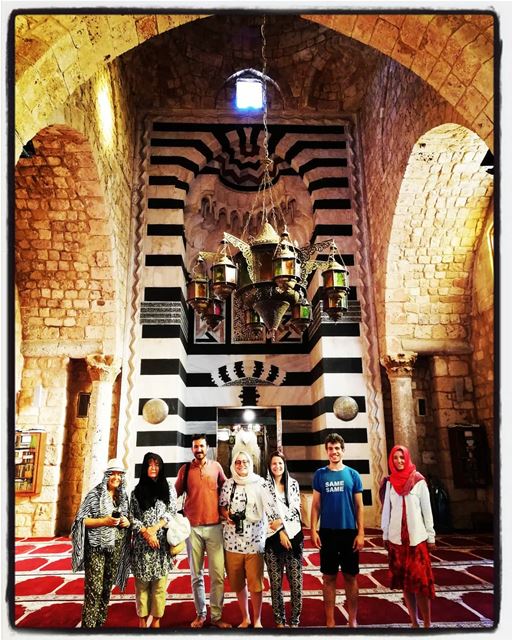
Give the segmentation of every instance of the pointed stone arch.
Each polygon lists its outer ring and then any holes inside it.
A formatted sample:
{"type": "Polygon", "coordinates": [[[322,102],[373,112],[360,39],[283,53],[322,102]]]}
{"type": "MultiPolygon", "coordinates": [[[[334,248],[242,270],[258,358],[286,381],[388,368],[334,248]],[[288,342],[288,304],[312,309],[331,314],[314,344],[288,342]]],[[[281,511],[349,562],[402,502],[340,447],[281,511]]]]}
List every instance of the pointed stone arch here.
{"type": "Polygon", "coordinates": [[[425,344],[431,351],[436,344],[440,350],[467,348],[470,336],[471,293],[474,250],[479,242],[493,192],[493,178],[480,163],[488,150],[486,144],[474,133],[461,125],[445,124],[428,131],[415,144],[405,171],[393,219],[386,261],[385,308],[385,329],[385,353],[398,353],[406,351],[422,352],[425,344]]]}
{"type": "Polygon", "coordinates": [[[33,140],[35,155],[19,159],[15,169],[15,281],[19,297],[23,353],[31,355],[62,355],[79,357],[96,352],[113,352],[116,321],[114,251],[112,224],[105,205],[102,188],[89,143],[82,134],[67,126],[50,126],[39,132],[33,140]]]}

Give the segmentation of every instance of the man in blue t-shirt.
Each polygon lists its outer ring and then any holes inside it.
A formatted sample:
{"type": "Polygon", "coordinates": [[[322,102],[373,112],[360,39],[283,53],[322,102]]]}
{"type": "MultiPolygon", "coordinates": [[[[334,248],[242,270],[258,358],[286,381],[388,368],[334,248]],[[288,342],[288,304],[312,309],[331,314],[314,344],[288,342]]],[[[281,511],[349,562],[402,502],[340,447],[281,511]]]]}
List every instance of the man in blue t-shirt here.
{"type": "Polygon", "coordinates": [[[344,577],[349,627],[357,627],[357,602],[358,592],[357,575],[359,571],[359,552],[364,547],[364,525],[363,521],[362,480],[357,471],[343,464],[344,440],[339,434],[333,433],[326,436],[325,445],[329,464],[315,472],[313,480],[313,495],[311,511],[311,536],[313,544],[320,549],[320,569],[323,576],[323,595],[327,627],[335,627],[336,578],[340,566],[344,577]],[[320,516],[320,531],[316,530],[320,516]]]}

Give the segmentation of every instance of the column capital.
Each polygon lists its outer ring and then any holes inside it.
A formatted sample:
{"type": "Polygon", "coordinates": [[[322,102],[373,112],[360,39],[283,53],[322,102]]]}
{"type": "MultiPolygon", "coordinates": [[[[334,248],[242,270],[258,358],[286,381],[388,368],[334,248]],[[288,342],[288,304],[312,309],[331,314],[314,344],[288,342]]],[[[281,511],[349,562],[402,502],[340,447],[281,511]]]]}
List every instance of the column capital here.
{"type": "Polygon", "coordinates": [[[94,354],[86,356],[86,361],[89,373],[93,381],[108,382],[113,383],[121,369],[121,363],[120,359],[113,355],[94,354]]]}
{"type": "Polygon", "coordinates": [[[414,352],[405,352],[403,353],[389,354],[382,357],[381,360],[381,364],[385,367],[388,377],[412,377],[415,362],[418,354],[414,352]]]}

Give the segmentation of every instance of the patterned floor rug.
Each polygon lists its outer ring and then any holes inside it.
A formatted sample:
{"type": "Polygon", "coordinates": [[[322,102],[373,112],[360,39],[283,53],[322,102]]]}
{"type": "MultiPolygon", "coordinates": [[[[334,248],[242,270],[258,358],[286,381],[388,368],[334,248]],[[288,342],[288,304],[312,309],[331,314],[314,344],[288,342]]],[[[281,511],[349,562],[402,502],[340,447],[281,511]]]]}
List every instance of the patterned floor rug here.
{"type": "MultiPolygon", "coordinates": [[[[14,593],[11,598],[12,618],[16,627],[28,629],[70,629],[79,627],[83,595],[83,575],[71,572],[71,545],[68,537],[19,539],[15,542],[14,593]]],[[[488,629],[495,626],[493,540],[491,535],[438,535],[437,546],[432,555],[437,596],[432,605],[433,627],[449,629],[488,629]]],[[[391,590],[386,554],[378,531],[369,529],[360,558],[358,626],[370,628],[409,628],[408,615],[400,592],[391,590]]],[[[187,556],[182,553],[170,578],[166,611],[161,623],[162,628],[187,628],[195,615],[191,594],[191,587],[187,556]]],[[[321,575],[319,569],[319,554],[306,534],[304,561],[304,594],[301,628],[319,628],[324,626],[321,575]]],[[[137,628],[137,619],[135,611],[133,578],[130,578],[126,591],[113,590],[106,628],[137,628]]],[[[235,595],[226,579],[224,617],[235,626],[241,621],[235,595]]],[[[343,579],[340,574],[337,585],[336,623],[342,628],[347,626],[347,612],[344,605],[343,579]]],[[[268,583],[266,577],[262,621],[265,628],[274,628],[268,583]]],[[[289,587],[285,578],[283,586],[285,597],[289,597],[289,587]]],[[[207,590],[210,581],[206,576],[207,590]]]]}

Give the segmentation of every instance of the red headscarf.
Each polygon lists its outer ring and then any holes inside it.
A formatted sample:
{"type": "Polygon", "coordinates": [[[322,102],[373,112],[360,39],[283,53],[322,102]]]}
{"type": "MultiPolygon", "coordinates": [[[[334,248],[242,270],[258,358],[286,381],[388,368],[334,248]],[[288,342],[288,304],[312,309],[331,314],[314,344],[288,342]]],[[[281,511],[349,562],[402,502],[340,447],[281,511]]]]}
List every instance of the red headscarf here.
{"type": "Polygon", "coordinates": [[[395,445],[392,449],[389,455],[389,467],[391,471],[389,479],[393,487],[398,494],[403,496],[409,494],[414,485],[421,480],[425,479],[423,475],[416,471],[416,466],[411,462],[410,453],[406,447],[401,445],[395,445]],[[393,461],[393,456],[397,451],[401,451],[403,453],[405,461],[404,469],[399,471],[396,468],[393,461]]]}

